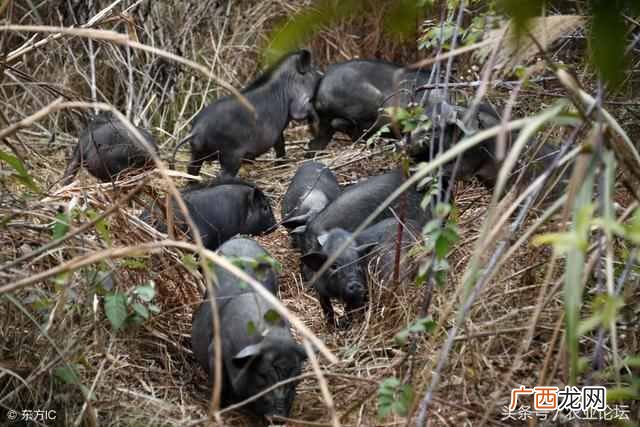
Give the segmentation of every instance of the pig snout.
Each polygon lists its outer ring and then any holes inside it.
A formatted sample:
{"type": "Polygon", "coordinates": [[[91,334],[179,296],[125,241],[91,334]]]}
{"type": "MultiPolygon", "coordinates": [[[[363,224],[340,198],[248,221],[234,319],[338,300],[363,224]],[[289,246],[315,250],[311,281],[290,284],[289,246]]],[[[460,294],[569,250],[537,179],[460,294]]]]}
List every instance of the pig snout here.
{"type": "Polygon", "coordinates": [[[344,292],[344,297],[345,301],[355,305],[360,305],[364,303],[366,295],[366,287],[362,282],[358,281],[349,281],[345,287],[344,292]]]}
{"type": "Polygon", "coordinates": [[[272,394],[272,400],[265,415],[266,418],[277,417],[288,417],[290,412],[290,403],[287,397],[287,393],[285,389],[281,387],[281,389],[276,389],[272,394]]]}

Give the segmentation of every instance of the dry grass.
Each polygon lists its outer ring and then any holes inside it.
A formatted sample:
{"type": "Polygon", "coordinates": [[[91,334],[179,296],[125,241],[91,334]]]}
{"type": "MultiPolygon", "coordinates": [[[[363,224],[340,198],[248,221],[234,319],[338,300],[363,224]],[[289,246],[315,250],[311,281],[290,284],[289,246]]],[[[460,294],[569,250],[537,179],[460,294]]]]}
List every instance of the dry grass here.
{"type": "MultiPolygon", "coordinates": [[[[80,271],[12,293],[16,303],[0,297],[0,424],[4,423],[6,409],[57,409],[57,425],[190,425],[206,416],[209,399],[204,373],[197,367],[189,346],[191,314],[199,299],[199,278],[182,265],[182,252],[167,248],[140,257],[144,268],[133,268],[123,260],[104,260],[98,268],[113,271],[117,290],[126,291],[153,279],[161,312],[140,326],[112,333],[101,302],[96,304],[92,285],[80,271]],[[77,367],[84,390],[61,382],[53,373],[63,359],[77,367]]],[[[454,324],[462,283],[491,195],[476,183],[460,183],[456,192],[456,214],[462,238],[450,255],[451,274],[447,286],[434,289],[429,313],[442,326],[431,335],[418,337],[413,351],[394,344],[393,335],[418,317],[424,292],[408,282],[395,288],[372,283],[371,305],[360,321],[347,331],[328,330],[314,294],[304,286],[298,270],[300,254],[290,248],[284,228],[258,239],[284,267],[280,277],[281,301],[335,353],[340,362],[332,366],[320,358],[342,425],[406,425],[403,417],[376,418],[376,392],[381,379],[395,377],[410,381],[419,394],[428,386],[448,329],[454,324]]],[[[484,289],[472,307],[453,348],[433,400],[432,425],[476,425],[490,406],[490,424],[501,424],[500,409],[509,402],[508,389],[522,384],[534,386],[545,368],[547,384],[566,384],[566,370],[561,347],[563,306],[559,289],[551,284],[532,342],[508,384],[503,382],[526,335],[551,254],[548,250],[525,245],[484,289]]],[[[144,192],[108,219],[113,247],[130,246],[160,238],[134,219],[142,204],[166,190],[155,172],[117,183],[116,191],[108,184],[99,186],[83,172],[75,186],[61,190],[56,185],[64,168],[66,155],[84,121],[78,114],[61,111],[10,139],[22,150],[29,169],[49,197],[27,197],[23,189],[0,179],[0,216],[9,220],[0,230],[0,266],[28,253],[51,241],[51,223],[59,211],[73,205],[104,211],[145,178],[144,192]]],[[[200,21],[193,20],[186,5],[177,6],[169,26],[152,27],[162,16],[161,1],[136,28],[143,43],[171,47],[202,63],[216,75],[238,87],[256,73],[259,49],[268,30],[279,17],[290,15],[308,2],[271,1],[239,3],[228,11],[218,6],[200,21]],[[181,39],[171,28],[191,28],[181,39]]],[[[22,119],[59,96],[51,87],[76,99],[88,98],[89,65],[85,54],[68,55],[83,48],[79,41],[61,39],[13,64],[24,74],[7,70],[0,97],[9,124],[22,119]]],[[[144,72],[135,76],[138,90],[131,115],[154,131],[165,154],[189,129],[189,117],[207,101],[221,94],[220,89],[184,69],[165,90],[157,89],[173,77],[151,79],[144,72]]],[[[381,57],[402,62],[414,60],[412,45],[399,45],[380,36],[383,9],[372,4],[373,13],[347,21],[322,33],[310,43],[318,62],[324,64],[351,57],[381,57]]],[[[287,130],[289,163],[276,167],[272,153],[243,168],[242,174],[266,190],[279,217],[281,199],[302,155],[309,136],[304,126],[287,130]]],[[[343,184],[390,169],[397,162],[390,154],[335,140],[326,159],[343,184]]],[[[26,278],[78,256],[107,248],[93,228],[35,258],[0,272],[0,285],[26,278]]],[[[127,66],[120,61],[123,51],[97,42],[102,51],[97,67],[100,96],[123,110],[127,107],[127,66]]],[[[326,425],[331,421],[315,377],[302,380],[291,418],[326,425]]],[[[629,308],[628,325],[621,325],[620,348],[626,354],[640,353],[636,312],[629,308]]],[[[257,421],[235,411],[223,416],[225,425],[252,426],[257,421]]],[[[517,116],[539,110],[542,98],[537,94],[518,104],[517,116]]],[[[158,62],[150,54],[134,53],[133,69],[145,70],[158,62]]],[[[626,208],[632,199],[622,190],[616,199],[626,208]]],[[[595,342],[590,338],[582,342],[585,355],[592,351],[595,342]]],[[[509,95],[496,89],[489,94],[499,102],[509,95]]],[[[638,286],[627,295],[629,301],[640,301],[638,286]]],[[[17,34],[8,45],[12,50],[23,42],[17,34]]],[[[118,28],[122,21],[100,24],[103,29],[118,28]]],[[[207,164],[203,172],[214,175],[218,167],[207,164]]],[[[88,218],[75,218],[74,228],[88,218]]],[[[545,87],[546,96],[558,87],[545,87]]]]}
{"type": "MultiPolygon", "coordinates": [[[[140,327],[113,334],[101,308],[93,313],[86,283],[78,272],[67,278],[65,288],[79,297],[77,301],[72,300],[47,333],[60,348],[69,348],[66,360],[80,364],[82,383],[88,386],[95,382],[93,407],[101,425],[127,425],[143,421],[151,425],[186,425],[205,416],[209,394],[204,390],[205,378],[189,351],[190,319],[194,306],[199,300],[196,279],[182,266],[180,254],[169,249],[145,257],[145,269],[139,270],[125,269],[119,261],[112,261],[118,289],[126,290],[150,280],[156,282],[161,313],[140,327]]],[[[422,384],[429,374],[418,367],[433,365],[439,344],[436,340],[420,339],[412,364],[404,363],[405,349],[393,345],[393,335],[417,317],[423,291],[408,284],[373,292],[372,303],[363,320],[347,331],[334,331],[327,328],[315,295],[303,285],[298,270],[300,254],[289,248],[287,232],[280,230],[258,239],[283,266],[280,282],[282,301],[335,352],[341,363],[329,367],[322,361],[340,415],[353,406],[351,414],[342,420],[346,424],[355,424],[360,420],[375,421],[377,384],[386,377],[412,375],[414,384],[422,384]]],[[[484,403],[524,332],[536,292],[529,282],[537,269],[518,274],[531,263],[531,251],[523,250],[514,263],[489,287],[474,307],[438,394],[444,402],[436,407],[438,416],[454,424],[481,416],[484,403]]],[[[55,357],[49,344],[31,321],[6,300],[2,305],[4,323],[1,329],[4,345],[3,365],[22,372],[36,394],[24,389],[2,404],[20,408],[38,407],[51,399],[51,405],[68,414],[65,425],[75,418],[83,402],[74,386],[57,384],[48,371],[38,373],[40,366],[55,357]],[[42,387],[53,380],[55,388],[42,387]]],[[[476,218],[482,215],[490,196],[482,187],[465,185],[457,195],[464,242],[451,254],[453,273],[448,287],[435,290],[431,311],[436,319],[452,298],[474,244],[476,218]]],[[[105,210],[125,188],[131,188],[135,182],[119,183],[119,192],[113,192],[109,186],[75,186],[30,209],[40,215],[54,216],[58,206],[66,206],[74,199],[80,199],[97,211],[105,210]]],[[[344,144],[330,156],[342,183],[380,171],[389,161],[387,156],[344,144]],[[364,153],[372,156],[356,164],[348,161],[364,153]]],[[[278,213],[280,200],[302,154],[302,149],[289,150],[292,162],[269,173],[269,163],[248,167],[245,174],[255,176],[271,197],[278,213]]],[[[311,377],[302,381],[292,418],[328,422],[317,381],[311,377]]],[[[63,250],[56,250],[33,263],[30,273],[51,267],[72,255],[104,249],[104,243],[93,233],[87,233],[63,250]]],[[[150,240],[153,236],[133,222],[123,210],[109,220],[113,246],[126,246],[150,240]]],[[[10,260],[49,238],[49,232],[10,227],[2,240],[13,242],[13,247],[3,252],[3,262],[10,260]]],[[[545,343],[553,329],[558,303],[553,301],[542,320],[538,339],[545,343]]],[[[531,370],[542,354],[530,355],[514,382],[532,383],[531,370]]],[[[252,421],[234,414],[224,417],[225,423],[250,426],[252,421]]],[[[40,289],[55,301],[63,295],[50,283],[40,289]]],[[[46,222],[26,212],[18,218],[37,224],[46,222]]],[[[21,302],[35,291],[27,290],[14,294],[21,302]]],[[[16,386],[15,379],[5,383],[3,394],[16,386]]],[[[135,204],[125,210],[132,213],[139,206],[135,204]]],[[[47,320],[36,314],[38,324],[47,320]]]]}

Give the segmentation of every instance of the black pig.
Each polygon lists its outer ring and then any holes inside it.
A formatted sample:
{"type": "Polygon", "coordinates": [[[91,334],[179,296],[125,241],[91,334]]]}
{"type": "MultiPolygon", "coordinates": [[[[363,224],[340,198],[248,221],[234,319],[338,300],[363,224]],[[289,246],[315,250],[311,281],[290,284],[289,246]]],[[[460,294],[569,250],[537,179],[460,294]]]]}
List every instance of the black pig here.
{"type": "Polygon", "coordinates": [[[331,299],[338,299],[345,304],[346,320],[338,325],[342,327],[349,325],[353,312],[362,308],[366,304],[368,294],[367,281],[363,261],[368,251],[376,243],[372,243],[359,247],[356,241],[351,242],[343,251],[338,253],[339,248],[351,237],[352,233],[340,228],[333,228],[327,232],[317,236],[317,244],[315,249],[304,254],[301,259],[304,267],[311,269],[303,272],[308,280],[314,271],[318,271],[332,254],[337,253],[338,257],[334,262],[318,279],[313,285],[318,294],[320,303],[327,322],[332,327],[335,323],[335,316],[331,299]]]}
{"type": "MultiPolygon", "coordinates": [[[[334,228],[341,228],[347,231],[353,231],[389,196],[404,182],[402,171],[398,169],[381,175],[369,177],[347,188],[330,204],[313,218],[307,225],[302,225],[291,232],[305,235],[305,242],[302,246],[303,250],[312,250],[316,245],[316,237],[334,228]]],[[[405,197],[404,212],[404,218],[415,220],[423,226],[429,218],[427,214],[421,209],[420,204],[422,196],[415,188],[410,188],[404,195],[399,197],[373,221],[379,221],[385,218],[402,215],[402,198],[405,197]]]]}
{"type": "MultiPolygon", "coordinates": [[[[200,233],[204,246],[212,251],[218,248],[221,244],[237,234],[244,234],[255,235],[271,231],[276,225],[274,214],[267,196],[259,189],[253,185],[237,178],[223,178],[209,184],[192,186],[181,193],[194,223],[200,233]]],[[[162,209],[158,206],[154,206],[152,215],[144,211],[140,219],[147,220],[150,216],[154,216],[152,225],[161,231],[166,230],[162,209]]],[[[183,231],[188,233],[188,226],[182,213],[175,202],[171,205],[175,216],[174,224],[183,231]]]]}
{"type": "MultiPolygon", "coordinates": [[[[368,178],[344,190],[341,195],[330,204],[306,225],[298,227],[293,233],[301,233],[302,250],[304,254],[301,260],[304,266],[303,273],[306,281],[346,241],[354,230],[394,191],[402,184],[403,178],[400,169],[385,174],[368,178]]],[[[313,285],[319,294],[322,307],[329,324],[334,324],[334,316],[330,298],[336,298],[346,303],[347,313],[362,306],[366,300],[366,277],[361,261],[371,247],[376,245],[375,241],[359,243],[355,241],[345,251],[341,253],[333,264],[313,285]]],[[[420,208],[421,194],[412,187],[405,195],[404,209],[405,218],[414,220],[418,226],[423,225],[430,217],[420,208]]],[[[397,199],[390,208],[386,209],[377,217],[376,221],[394,217],[394,214],[401,215],[401,202],[397,199]]]]}
{"type": "MultiPolygon", "coordinates": [[[[127,169],[142,169],[152,164],[152,158],[149,153],[121,121],[117,119],[111,112],[102,112],[95,117],[81,134],[78,143],[74,149],[71,159],[64,173],[62,180],[63,185],[68,185],[75,177],[81,166],[85,166],[89,173],[100,180],[106,182],[111,180],[127,169]]],[[[137,129],[145,140],[153,149],[157,150],[156,142],[148,131],[138,127],[137,129]]]]}
{"type": "MultiPolygon", "coordinates": [[[[394,218],[387,218],[365,229],[356,239],[358,244],[366,247],[374,243],[367,254],[366,261],[373,276],[381,283],[389,282],[392,278],[395,269],[396,255],[396,246],[398,242],[398,220],[394,218]]],[[[416,221],[409,220],[403,223],[401,240],[398,278],[400,282],[413,278],[416,272],[416,265],[409,260],[408,252],[414,245],[420,241],[421,230],[416,221]]]]}
{"type": "MultiPolygon", "coordinates": [[[[438,154],[438,149],[431,146],[434,134],[438,139],[444,133],[443,149],[447,150],[455,143],[465,137],[471,136],[477,132],[494,127],[501,123],[501,118],[495,109],[488,103],[480,103],[474,113],[470,117],[466,117],[469,110],[467,107],[453,106],[441,101],[430,105],[427,114],[432,118],[436,129],[418,129],[412,133],[412,143],[408,148],[408,155],[418,162],[431,160],[432,154],[438,154]]],[[[496,157],[497,137],[493,137],[462,153],[456,177],[463,179],[475,177],[489,190],[493,190],[502,164],[496,157]]],[[[526,164],[519,159],[519,164],[507,185],[511,187],[520,169],[526,167],[521,184],[526,188],[542,171],[551,166],[557,150],[553,145],[544,142],[532,160],[526,164]]],[[[506,152],[518,136],[518,132],[507,132],[506,139],[506,152]]],[[[455,162],[451,162],[444,167],[444,177],[450,177],[455,162]]],[[[527,141],[528,149],[533,148],[533,141],[527,141]]],[[[556,193],[560,193],[564,187],[560,186],[556,193]]],[[[565,173],[562,179],[566,180],[569,174],[565,173]]]]}
{"type": "Polygon", "coordinates": [[[301,50],[285,57],[241,92],[255,109],[255,116],[234,96],[227,96],[216,101],[204,109],[195,117],[190,138],[177,145],[176,151],[182,143],[190,139],[191,157],[188,172],[193,175],[198,174],[204,161],[219,158],[223,174],[235,176],[240,168],[242,159],[253,159],[274,147],[277,157],[285,157],[285,145],[282,133],[291,120],[303,120],[314,116],[311,100],[320,75],[311,67],[311,53],[307,50],[301,50]]]}
{"type": "MultiPolygon", "coordinates": [[[[295,342],[291,334],[288,322],[272,314],[274,308],[249,286],[217,266],[216,270],[217,284],[215,303],[219,314],[222,369],[222,403],[226,405],[242,401],[281,381],[297,376],[306,357],[303,347],[295,342]]],[[[272,293],[277,294],[277,284],[274,271],[266,261],[269,257],[268,253],[254,241],[247,239],[233,239],[220,246],[219,253],[231,260],[239,258],[247,260],[242,269],[261,283],[272,293]]],[[[193,315],[192,328],[192,349],[198,362],[208,374],[209,385],[213,384],[215,354],[212,326],[213,317],[210,302],[206,293],[205,299],[193,315]]],[[[288,416],[296,393],[296,383],[288,383],[269,392],[247,405],[249,410],[256,416],[288,416]]]]}
{"type": "MultiPolygon", "coordinates": [[[[305,225],[329,204],[339,196],[341,191],[335,176],[328,167],[318,162],[310,161],[302,164],[295,174],[283,198],[282,205],[282,224],[288,229],[293,229],[300,226],[305,225]]],[[[292,239],[294,247],[300,247],[300,241],[293,234],[292,239]]]]}
{"type": "Polygon", "coordinates": [[[415,94],[415,87],[427,82],[430,72],[425,70],[410,70],[394,64],[377,60],[351,60],[329,66],[319,84],[314,97],[314,107],[318,116],[317,131],[309,146],[311,152],[325,149],[336,131],[348,134],[353,141],[370,136],[385,124],[390,122],[380,116],[380,108],[387,106],[406,106],[412,99],[422,98],[422,93],[415,94]]]}

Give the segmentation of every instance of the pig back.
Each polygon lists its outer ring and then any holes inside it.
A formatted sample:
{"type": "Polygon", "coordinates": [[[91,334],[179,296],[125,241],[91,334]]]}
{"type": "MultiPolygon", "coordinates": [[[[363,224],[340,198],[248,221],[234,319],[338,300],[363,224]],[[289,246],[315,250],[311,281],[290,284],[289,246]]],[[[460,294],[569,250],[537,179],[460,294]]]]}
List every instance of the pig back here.
{"type": "MultiPolygon", "coordinates": [[[[310,232],[318,235],[323,232],[335,228],[341,228],[348,231],[353,231],[389,196],[403,183],[404,179],[400,170],[395,170],[386,174],[368,178],[349,187],[310,223],[310,232]]],[[[416,220],[420,224],[426,223],[428,216],[420,207],[421,195],[413,186],[394,201],[389,208],[385,209],[374,221],[378,221],[395,216],[394,212],[398,215],[402,215],[403,203],[405,208],[404,218],[416,220]]]]}
{"type": "Polygon", "coordinates": [[[320,211],[328,204],[337,198],[341,191],[335,176],[329,168],[323,164],[318,162],[305,162],[297,171],[292,180],[283,198],[282,207],[282,218],[285,219],[291,216],[297,216],[305,214],[312,210],[320,211]]]}

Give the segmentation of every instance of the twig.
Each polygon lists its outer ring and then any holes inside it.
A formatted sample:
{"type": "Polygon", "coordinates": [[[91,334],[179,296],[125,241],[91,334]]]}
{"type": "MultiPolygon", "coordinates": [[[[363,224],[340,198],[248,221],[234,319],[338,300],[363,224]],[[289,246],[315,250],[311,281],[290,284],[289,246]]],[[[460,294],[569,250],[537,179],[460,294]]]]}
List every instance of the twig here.
{"type": "Polygon", "coordinates": [[[64,242],[74,237],[95,226],[100,221],[118,210],[136,195],[144,186],[148,180],[144,179],[131,191],[121,198],[115,201],[113,205],[90,221],[83,224],[78,228],[69,232],[63,236],[44,245],[4,265],[0,266],[0,272],[16,266],[25,261],[50,250],[58,246],[64,242]]]}
{"type": "Polygon", "coordinates": [[[323,375],[316,356],[310,343],[306,340],[303,343],[308,357],[318,381],[323,399],[327,408],[331,419],[331,423],[333,427],[340,427],[340,422],[335,407],[332,395],[329,390],[327,382],[323,375]]]}

